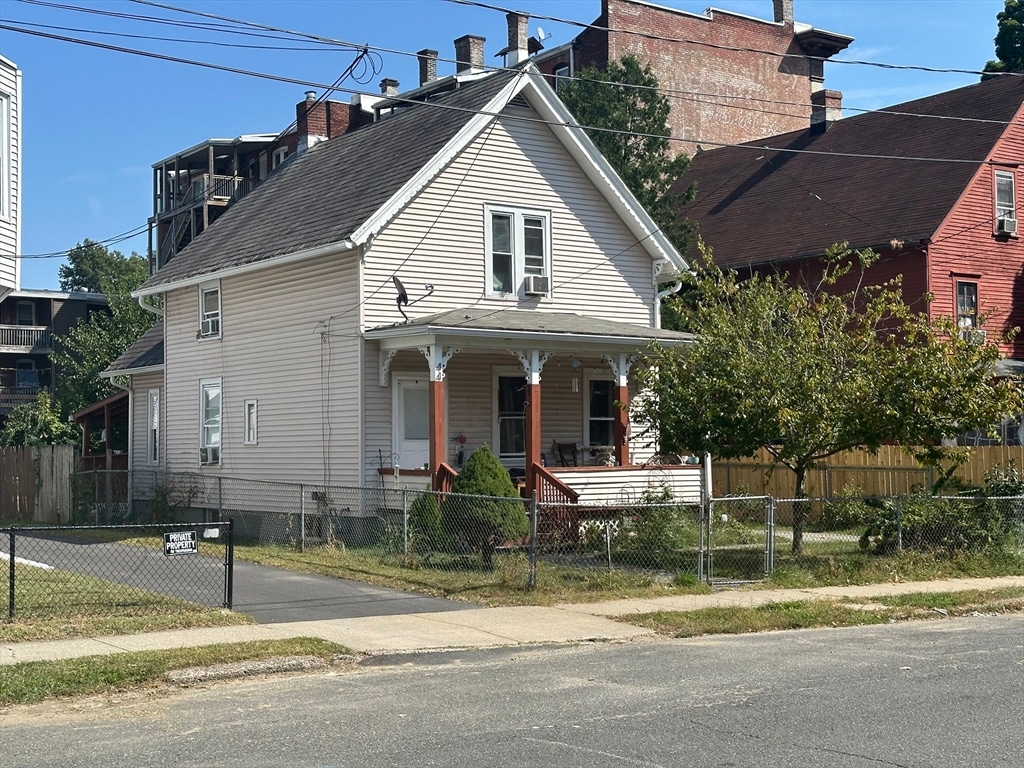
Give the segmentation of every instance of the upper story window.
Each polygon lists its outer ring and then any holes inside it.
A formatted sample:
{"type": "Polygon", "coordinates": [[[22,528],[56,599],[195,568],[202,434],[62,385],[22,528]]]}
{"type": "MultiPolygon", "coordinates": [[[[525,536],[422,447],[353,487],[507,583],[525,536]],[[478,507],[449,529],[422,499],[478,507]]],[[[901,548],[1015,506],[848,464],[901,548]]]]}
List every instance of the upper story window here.
{"type": "Polygon", "coordinates": [[[272,169],[275,169],[284,162],[288,155],[288,147],[281,147],[273,151],[272,160],[272,169]]]}
{"type": "Polygon", "coordinates": [[[550,275],[550,215],[546,212],[486,206],[486,249],[487,253],[486,274],[488,294],[507,296],[547,295],[551,292],[550,275]]]}
{"type": "Polygon", "coordinates": [[[200,286],[199,293],[199,315],[200,327],[196,338],[218,338],[221,334],[221,303],[219,283],[209,283],[200,286]]]}
{"type": "Polygon", "coordinates": [[[17,325],[36,326],[36,307],[34,302],[30,301],[17,301],[17,325]]]}
{"type": "Polygon", "coordinates": [[[570,69],[568,64],[563,63],[555,66],[553,70],[554,80],[554,89],[557,92],[567,84],[570,76],[570,69]]]}
{"type": "Polygon", "coordinates": [[[995,184],[995,220],[997,233],[1004,234],[1016,234],[1016,213],[1014,176],[1013,172],[996,171],[994,180],[995,184]]]}

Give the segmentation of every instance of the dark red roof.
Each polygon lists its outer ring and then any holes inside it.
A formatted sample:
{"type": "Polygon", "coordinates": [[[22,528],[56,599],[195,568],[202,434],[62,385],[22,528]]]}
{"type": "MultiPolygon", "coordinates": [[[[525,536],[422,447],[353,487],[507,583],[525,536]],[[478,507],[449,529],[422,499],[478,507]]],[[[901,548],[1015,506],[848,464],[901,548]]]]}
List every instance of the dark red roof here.
{"type": "Polygon", "coordinates": [[[825,130],[805,130],[762,139],[740,146],[700,152],[691,161],[690,170],[676,184],[678,190],[696,181],[697,199],[679,212],[698,223],[701,236],[712,247],[716,263],[729,267],[821,255],[832,242],[847,241],[855,248],[888,244],[893,238],[914,243],[931,238],[1007,127],[1007,123],[1018,116],[1024,97],[1024,77],[1006,76],[835,122],[825,130]],[[938,158],[947,162],[913,160],[909,158],[938,158]],[[776,151],[797,148],[804,153],[776,151]],[[972,120],[942,119],[961,116],[972,120]]]}

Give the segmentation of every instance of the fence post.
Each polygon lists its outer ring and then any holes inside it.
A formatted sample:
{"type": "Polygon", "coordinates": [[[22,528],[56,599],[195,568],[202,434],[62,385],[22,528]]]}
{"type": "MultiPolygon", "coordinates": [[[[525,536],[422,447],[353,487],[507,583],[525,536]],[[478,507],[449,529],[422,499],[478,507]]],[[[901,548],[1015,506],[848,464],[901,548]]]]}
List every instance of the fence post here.
{"type": "Polygon", "coordinates": [[[896,502],[897,530],[897,553],[902,554],[903,550],[902,529],[903,503],[903,497],[897,497],[896,502]]]}
{"type": "Polygon", "coordinates": [[[219,476],[217,478],[218,502],[218,519],[223,521],[223,491],[222,484],[223,478],[219,476]]]}
{"type": "Polygon", "coordinates": [[[299,543],[299,548],[300,552],[304,552],[305,528],[305,521],[304,486],[301,482],[299,485],[300,495],[300,520],[299,543]]]}
{"type": "Polygon", "coordinates": [[[608,519],[605,523],[605,530],[606,552],[608,567],[610,572],[613,568],[612,563],[611,540],[611,534],[612,522],[608,519]]]}
{"type": "Polygon", "coordinates": [[[774,535],[775,529],[775,524],[774,520],[775,512],[775,501],[773,497],[769,495],[767,506],[768,520],[767,531],[768,535],[767,550],[766,574],[770,575],[774,572],[775,549],[774,535]]]}
{"type": "Polygon", "coordinates": [[[697,577],[699,581],[705,581],[706,577],[705,560],[706,556],[707,532],[707,522],[710,518],[712,501],[710,494],[707,494],[700,508],[699,524],[698,551],[698,569],[697,577]]]}
{"type": "Polygon", "coordinates": [[[538,522],[539,508],[536,489],[534,488],[531,493],[530,510],[530,527],[529,566],[528,587],[533,590],[536,586],[536,575],[537,557],[538,531],[539,527],[538,522]]]}
{"type": "Polygon", "coordinates": [[[16,555],[15,546],[15,527],[8,528],[9,540],[9,604],[8,615],[9,619],[13,619],[15,615],[15,561],[16,555]]]}
{"type": "Polygon", "coordinates": [[[406,488],[401,487],[402,509],[403,543],[403,565],[409,568],[409,527],[408,523],[409,519],[408,500],[406,488]]]}
{"type": "Polygon", "coordinates": [[[234,523],[233,518],[229,518],[227,525],[227,540],[225,550],[225,597],[224,606],[228,609],[232,609],[233,601],[233,574],[234,544],[233,539],[234,523]]]}

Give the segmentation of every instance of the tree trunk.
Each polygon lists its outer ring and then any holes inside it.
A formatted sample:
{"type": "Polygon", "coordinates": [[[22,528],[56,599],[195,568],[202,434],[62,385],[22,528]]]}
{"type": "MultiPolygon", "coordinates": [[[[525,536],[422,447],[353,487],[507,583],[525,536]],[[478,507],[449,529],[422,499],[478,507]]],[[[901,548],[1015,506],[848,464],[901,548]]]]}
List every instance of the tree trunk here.
{"type": "Polygon", "coordinates": [[[794,470],[796,478],[795,495],[796,500],[793,507],[792,548],[792,554],[799,557],[802,553],[804,525],[809,513],[809,503],[806,499],[805,490],[805,480],[806,466],[800,463],[794,470]]]}

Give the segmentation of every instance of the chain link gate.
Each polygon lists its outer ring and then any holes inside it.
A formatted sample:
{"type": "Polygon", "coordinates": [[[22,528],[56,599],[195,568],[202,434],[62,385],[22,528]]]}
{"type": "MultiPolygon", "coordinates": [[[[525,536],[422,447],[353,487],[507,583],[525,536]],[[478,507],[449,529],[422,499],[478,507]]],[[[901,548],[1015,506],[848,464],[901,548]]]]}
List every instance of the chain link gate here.
{"type": "Polygon", "coordinates": [[[702,527],[702,575],[708,584],[723,585],[759,581],[772,573],[775,559],[774,538],[774,520],[775,504],[772,496],[745,496],[711,499],[706,507],[702,527]]]}

